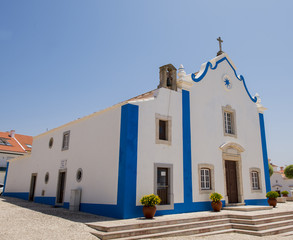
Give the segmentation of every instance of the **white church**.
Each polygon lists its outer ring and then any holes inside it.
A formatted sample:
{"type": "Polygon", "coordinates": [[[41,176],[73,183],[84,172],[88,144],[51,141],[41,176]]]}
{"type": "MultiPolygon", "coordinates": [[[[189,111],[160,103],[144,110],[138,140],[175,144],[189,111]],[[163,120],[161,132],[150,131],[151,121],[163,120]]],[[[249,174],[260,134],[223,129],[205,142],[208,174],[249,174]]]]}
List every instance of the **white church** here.
{"type": "Polygon", "coordinates": [[[264,122],[264,109],[258,95],[252,96],[249,92],[243,77],[237,75],[235,66],[227,54],[220,50],[215,58],[203,64],[199,72],[187,74],[182,65],[177,69],[171,64],[160,67],[160,82],[158,88],[154,90],[51,130],[34,137],[31,154],[10,160],[5,180],[4,195],[67,208],[73,207],[85,212],[122,219],[143,216],[142,207],[139,201],[143,195],[154,193],[161,197],[162,203],[158,206],[156,215],[172,214],[211,210],[210,193],[217,192],[224,196],[223,205],[267,205],[266,192],[270,191],[270,182],[264,122]]]}

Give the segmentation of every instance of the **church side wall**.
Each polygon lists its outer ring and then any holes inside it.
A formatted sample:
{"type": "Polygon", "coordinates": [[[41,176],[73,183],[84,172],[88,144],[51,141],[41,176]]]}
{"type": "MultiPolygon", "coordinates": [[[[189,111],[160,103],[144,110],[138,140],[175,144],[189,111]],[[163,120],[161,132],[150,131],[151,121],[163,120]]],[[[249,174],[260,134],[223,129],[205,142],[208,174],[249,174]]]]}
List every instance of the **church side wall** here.
{"type": "Polygon", "coordinates": [[[6,192],[13,192],[18,191],[25,192],[29,192],[31,173],[37,173],[37,179],[35,195],[36,201],[47,203],[54,203],[57,191],[57,185],[59,170],[66,170],[66,182],[64,199],[65,205],[69,205],[71,189],[82,189],[81,199],[81,203],[109,204],[117,204],[117,192],[120,134],[121,108],[117,107],[104,112],[89,117],[49,132],[40,136],[35,138],[31,158],[27,161],[13,161],[9,167],[7,186],[6,192]],[[70,131],[69,150],[62,150],[63,132],[70,131]],[[82,178],[80,182],[76,181],[76,176],[78,168],[82,168],[82,178]],[[53,146],[49,149],[49,141],[53,137],[53,146]],[[49,172],[49,181],[45,184],[45,176],[49,172]]]}
{"type": "Polygon", "coordinates": [[[136,201],[137,205],[140,205],[139,201],[143,195],[154,193],[156,193],[155,184],[155,164],[166,164],[172,167],[173,175],[173,193],[171,197],[175,204],[183,202],[183,162],[182,158],[183,154],[182,147],[182,97],[181,93],[163,88],[159,88],[157,97],[154,100],[141,103],[136,103],[139,107],[139,119],[138,142],[137,173],[137,194],[136,201]],[[171,140],[170,144],[160,143],[156,143],[156,113],[163,117],[170,117],[171,121],[171,140]]]}

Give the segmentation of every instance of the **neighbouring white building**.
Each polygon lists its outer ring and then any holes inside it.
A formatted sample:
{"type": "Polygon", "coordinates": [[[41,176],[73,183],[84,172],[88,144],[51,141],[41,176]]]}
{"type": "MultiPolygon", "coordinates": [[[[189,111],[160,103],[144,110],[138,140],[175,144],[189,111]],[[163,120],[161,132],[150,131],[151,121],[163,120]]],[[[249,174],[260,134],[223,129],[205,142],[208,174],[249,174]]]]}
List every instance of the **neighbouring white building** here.
{"type": "Polygon", "coordinates": [[[293,179],[289,179],[285,176],[284,171],[284,167],[280,167],[280,169],[278,169],[278,166],[272,164],[274,171],[272,176],[270,177],[271,185],[272,190],[278,192],[280,195],[281,197],[281,192],[284,191],[288,191],[289,193],[288,197],[289,196],[292,197],[293,195],[293,179]]]}
{"type": "Polygon", "coordinates": [[[24,155],[31,152],[31,150],[33,138],[30,136],[18,134],[15,133],[15,129],[7,132],[0,132],[0,184],[2,185],[4,182],[6,170],[7,168],[8,160],[16,157],[24,155]]]}
{"type": "Polygon", "coordinates": [[[236,67],[226,53],[219,52],[217,57],[202,65],[198,73],[186,74],[182,64],[178,70],[171,64],[160,67],[160,83],[157,89],[88,116],[69,123],[34,137],[32,155],[10,160],[4,195],[22,198],[41,203],[69,207],[72,199],[76,199],[76,193],[81,193],[79,207],[80,211],[120,218],[129,218],[142,216],[142,208],[139,201],[144,194],[157,193],[162,199],[162,204],[157,207],[157,215],[202,211],[211,209],[209,194],[215,191],[222,194],[224,204],[267,205],[265,194],[270,190],[270,182],[263,113],[265,108],[261,105],[259,95],[252,97],[249,93],[243,77],[236,74],[236,67]]]}

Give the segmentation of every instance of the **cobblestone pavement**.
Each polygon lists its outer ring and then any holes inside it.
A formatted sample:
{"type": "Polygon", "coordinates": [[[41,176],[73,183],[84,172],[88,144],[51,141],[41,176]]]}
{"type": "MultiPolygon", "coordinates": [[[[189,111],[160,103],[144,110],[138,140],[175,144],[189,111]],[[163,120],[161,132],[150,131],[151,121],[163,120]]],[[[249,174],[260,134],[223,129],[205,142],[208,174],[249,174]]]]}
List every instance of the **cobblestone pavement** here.
{"type": "Polygon", "coordinates": [[[66,209],[52,207],[47,205],[34,203],[19,199],[6,197],[0,197],[0,240],[40,240],[46,239],[63,240],[67,239],[74,240],[97,240],[97,238],[90,233],[92,229],[83,224],[86,222],[112,220],[109,218],[78,212],[72,212],[66,209]]]}
{"type": "MultiPolygon", "coordinates": [[[[0,197],[0,240],[41,240],[45,239],[64,240],[70,239],[71,240],[96,240],[98,239],[89,233],[94,231],[83,223],[106,221],[111,225],[114,219],[94,215],[80,212],[72,212],[68,210],[60,208],[54,208],[51,206],[34,203],[19,199],[6,197],[0,197]]],[[[267,239],[293,239],[293,236],[287,237],[271,236],[262,238],[253,236],[232,233],[228,234],[223,234],[215,236],[199,237],[185,237],[159,238],[166,240],[182,240],[200,239],[211,240],[230,240],[267,239]]],[[[284,206],[279,209],[286,207],[284,206]]]]}

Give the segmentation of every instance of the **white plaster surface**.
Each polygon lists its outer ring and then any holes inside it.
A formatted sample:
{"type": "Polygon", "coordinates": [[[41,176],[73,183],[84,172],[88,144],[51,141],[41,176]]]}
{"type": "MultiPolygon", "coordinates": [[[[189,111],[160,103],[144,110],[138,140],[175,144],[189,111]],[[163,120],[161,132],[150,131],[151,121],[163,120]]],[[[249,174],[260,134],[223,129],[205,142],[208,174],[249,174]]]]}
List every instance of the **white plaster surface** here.
{"type": "Polygon", "coordinates": [[[30,177],[32,173],[38,173],[35,196],[41,196],[43,189],[45,192],[45,196],[55,197],[57,189],[58,173],[61,168],[61,162],[66,160],[67,164],[66,168],[67,172],[64,202],[69,202],[71,189],[82,188],[82,193],[81,202],[85,203],[116,204],[117,198],[118,169],[119,153],[120,131],[120,115],[121,109],[118,107],[79,122],[62,127],[42,135],[34,139],[34,147],[30,158],[12,161],[9,170],[6,192],[29,192],[30,177]],[[63,132],[70,130],[69,150],[61,151],[62,146],[63,132]],[[80,167],[83,171],[83,175],[81,183],[76,181],[76,172],[80,167]],[[49,172],[49,181],[46,185],[44,180],[46,172],[49,172]],[[52,136],[54,140],[53,147],[49,149],[49,141],[52,136]]]}

